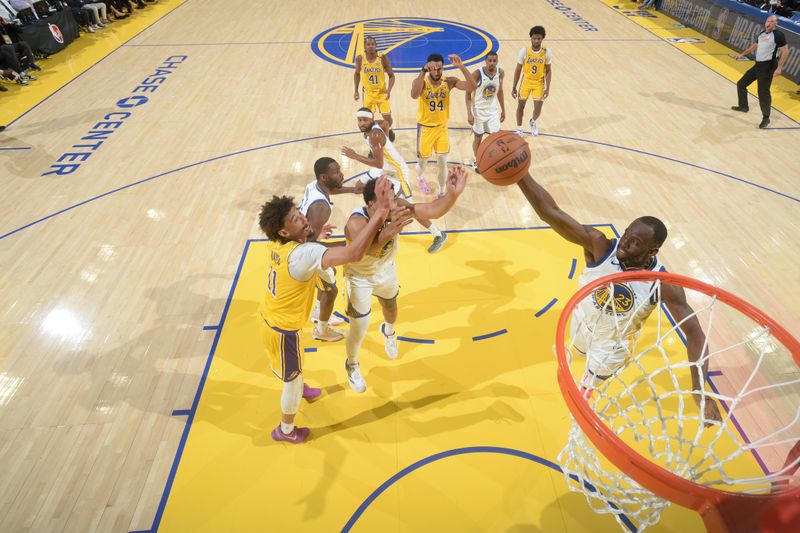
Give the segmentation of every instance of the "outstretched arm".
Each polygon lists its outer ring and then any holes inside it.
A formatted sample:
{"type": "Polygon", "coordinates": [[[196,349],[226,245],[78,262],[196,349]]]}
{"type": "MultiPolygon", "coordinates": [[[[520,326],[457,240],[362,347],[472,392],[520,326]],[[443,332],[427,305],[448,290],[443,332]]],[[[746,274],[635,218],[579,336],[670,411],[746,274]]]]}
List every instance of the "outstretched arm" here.
{"type": "Polygon", "coordinates": [[[343,147],[341,151],[342,155],[349,158],[371,167],[378,168],[383,168],[384,164],[384,158],[383,147],[386,141],[386,137],[384,133],[378,130],[374,130],[370,132],[368,139],[372,156],[370,157],[361,156],[352,149],[348,147],[343,147]]]}
{"type": "Polygon", "coordinates": [[[417,218],[428,219],[428,220],[438,218],[442,216],[450,210],[465,188],[467,177],[466,171],[462,165],[455,165],[449,172],[446,183],[446,191],[445,195],[429,203],[413,204],[409,204],[417,218]]]}
{"type": "Polygon", "coordinates": [[[376,185],[377,208],[373,216],[363,230],[346,247],[328,248],[322,257],[321,267],[327,268],[361,260],[372,242],[379,228],[383,226],[394,198],[394,192],[388,179],[380,177],[376,185]]]}
{"type": "MultiPolygon", "coordinates": [[[[473,91],[465,91],[465,99],[467,111],[468,123],[472,126],[474,123],[474,117],[472,109],[473,105],[473,91]]],[[[476,77],[479,79],[481,73],[477,70],[471,74],[474,82],[476,77]]]]}
{"type": "Polygon", "coordinates": [[[359,100],[359,88],[361,71],[362,63],[362,56],[358,55],[355,62],[354,79],[354,100],[357,101],[359,100]]]}
{"type": "Polygon", "coordinates": [[[321,233],[323,228],[330,218],[331,212],[330,206],[326,202],[318,201],[309,206],[307,212],[306,217],[313,230],[313,234],[308,240],[320,240],[328,237],[321,233]]]}
{"type": "Polygon", "coordinates": [[[517,184],[526,198],[541,219],[548,224],[561,236],[570,242],[577,244],[583,247],[587,256],[591,261],[595,261],[605,255],[612,244],[610,240],[600,231],[590,226],[582,225],[568,214],[561,210],[551,195],[528,174],[517,184]]]}
{"type": "Polygon", "coordinates": [[[447,81],[451,88],[454,86],[459,89],[469,92],[475,91],[477,85],[472,76],[463,64],[462,59],[457,55],[453,54],[448,56],[448,58],[452,64],[459,68],[465,80],[460,80],[454,77],[448,77],[447,81]]]}
{"type": "MultiPolygon", "coordinates": [[[[680,328],[685,335],[687,342],[687,355],[689,361],[696,362],[709,352],[705,334],[693,310],[686,300],[685,292],[682,287],[665,283],[660,288],[663,301],[676,323],[680,324],[680,328]]],[[[696,366],[691,366],[692,386],[693,391],[703,391],[702,382],[708,374],[708,359],[702,363],[702,379],[696,366]]],[[[704,417],[708,420],[721,421],[721,415],[715,401],[709,397],[705,399],[704,417]]],[[[696,394],[692,396],[699,407],[701,403],[702,395],[696,394]]]]}

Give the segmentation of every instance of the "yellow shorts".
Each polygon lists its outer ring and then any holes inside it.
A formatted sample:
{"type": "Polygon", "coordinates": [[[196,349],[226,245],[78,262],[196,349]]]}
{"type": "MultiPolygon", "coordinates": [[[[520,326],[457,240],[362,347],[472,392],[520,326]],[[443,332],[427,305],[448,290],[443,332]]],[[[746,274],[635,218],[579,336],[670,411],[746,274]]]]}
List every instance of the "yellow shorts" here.
{"type": "Polygon", "coordinates": [[[537,81],[525,82],[524,80],[519,93],[519,100],[525,100],[531,97],[535,100],[542,100],[544,92],[544,80],[535,80],[537,81]]]}
{"type": "Polygon", "coordinates": [[[450,147],[449,143],[448,128],[446,124],[430,127],[417,124],[417,154],[418,158],[423,159],[429,157],[434,151],[438,154],[444,154],[449,152],[450,147]]]}
{"type": "Polygon", "coordinates": [[[385,93],[370,93],[364,92],[363,99],[364,107],[369,108],[373,113],[377,111],[383,114],[390,114],[391,110],[389,102],[385,93]]]}
{"type": "Polygon", "coordinates": [[[275,375],[285,382],[291,381],[297,377],[302,371],[303,348],[302,344],[301,331],[289,331],[271,327],[261,319],[261,341],[269,357],[271,369],[275,375]]]}

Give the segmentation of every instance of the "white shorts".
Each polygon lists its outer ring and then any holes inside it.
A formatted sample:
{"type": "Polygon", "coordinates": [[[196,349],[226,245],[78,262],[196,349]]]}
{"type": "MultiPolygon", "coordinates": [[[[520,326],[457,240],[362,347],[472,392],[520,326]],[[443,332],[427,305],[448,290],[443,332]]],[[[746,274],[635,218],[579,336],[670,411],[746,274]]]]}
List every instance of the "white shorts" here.
{"type": "Polygon", "coordinates": [[[347,293],[348,307],[348,314],[355,312],[356,316],[363,316],[368,314],[371,309],[373,295],[387,301],[394,298],[399,294],[399,285],[396,266],[392,261],[392,265],[385,268],[369,278],[362,278],[351,275],[344,276],[347,293]]]}
{"type": "MultiPolygon", "coordinates": [[[[578,309],[574,309],[570,327],[570,332],[572,339],[572,345],[575,353],[587,357],[586,366],[587,372],[593,376],[606,378],[614,374],[626,361],[630,355],[631,345],[627,340],[597,334],[586,324],[581,319],[581,314],[578,309]]],[[[591,386],[596,387],[600,383],[596,380],[591,386]]],[[[583,386],[590,386],[587,382],[583,386]]]]}
{"type": "Polygon", "coordinates": [[[383,169],[371,168],[367,172],[367,174],[361,177],[361,181],[365,183],[372,179],[376,179],[384,174],[388,176],[392,184],[396,196],[405,199],[411,203],[413,203],[413,197],[412,190],[408,181],[408,169],[406,165],[404,166],[405,175],[399,175],[394,171],[388,171],[383,169]]]}
{"type": "Polygon", "coordinates": [[[491,134],[500,131],[500,114],[499,111],[496,113],[474,113],[474,123],[472,129],[475,135],[491,134]]]}

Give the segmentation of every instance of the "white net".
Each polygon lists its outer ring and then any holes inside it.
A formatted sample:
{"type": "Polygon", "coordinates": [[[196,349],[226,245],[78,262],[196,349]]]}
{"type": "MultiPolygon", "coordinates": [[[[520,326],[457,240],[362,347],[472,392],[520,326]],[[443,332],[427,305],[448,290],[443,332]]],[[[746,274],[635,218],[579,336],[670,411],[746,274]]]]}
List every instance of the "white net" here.
{"type": "MultiPolygon", "coordinates": [[[[675,325],[660,297],[666,288],[674,296],[676,286],[668,287],[655,277],[651,280],[601,284],[573,308],[570,320],[570,332],[563,341],[572,376],[584,376],[577,380],[597,418],[637,453],[656,465],[697,484],[728,492],[764,494],[792,485],[800,458],[789,452],[800,439],[800,373],[789,349],[774,337],[770,328],[717,298],[715,294],[686,289],[687,302],[695,310],[675,325]],[[695,350],[700,359],[692,363],[687,356],[687,343],[699,340],[695,350]],[[700,326],[707,337],[695,335],[700,326]]],[[[558,459],[571,489],[583,493],[596,513],[612,513],[624,530],[641,530],[658,522],[661,512],[670,502],[652,493],[621,472],[597,451],[575,421],[558,459]]]]}

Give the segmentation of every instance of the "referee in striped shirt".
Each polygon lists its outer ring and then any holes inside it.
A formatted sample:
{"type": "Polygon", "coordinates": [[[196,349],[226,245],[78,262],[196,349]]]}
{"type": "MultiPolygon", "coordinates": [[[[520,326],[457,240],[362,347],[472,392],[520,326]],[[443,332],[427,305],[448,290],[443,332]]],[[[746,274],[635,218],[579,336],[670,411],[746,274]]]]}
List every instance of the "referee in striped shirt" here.
{"type": "Polygon", "coordinates": [[[774,76],[781,76],[782,68],[788,56],[788,47],[786,39],[782,31],[776,28],[777,24],[777,18],[774,14],[766,18],[764,31],[759,34],[756,41],[741,53],[736,56],[736,60],[755,51],[756,55],[755,65],[748,70],[737,83],[738,105],[731,108],[736,111],[743,112],[749,112],[747,88],[752,82],[757,80],[759,104],[762,112],[762,120],[758,127],[764,130],[770,123],[771,97],[770,88],[774,76]],[[776,68],[776,58],[779,51],[780,55],[776,68]]]}

